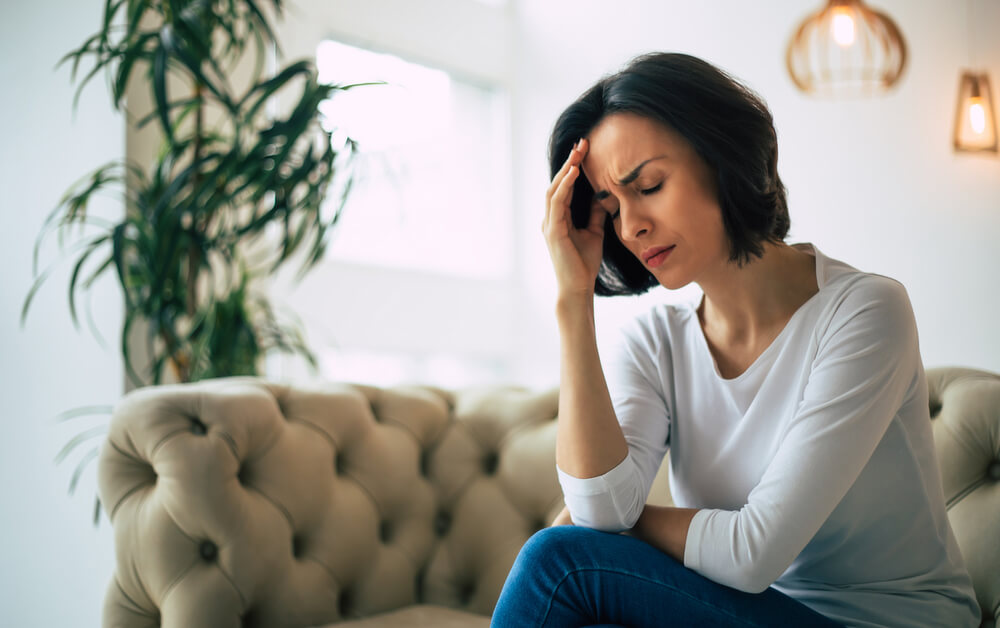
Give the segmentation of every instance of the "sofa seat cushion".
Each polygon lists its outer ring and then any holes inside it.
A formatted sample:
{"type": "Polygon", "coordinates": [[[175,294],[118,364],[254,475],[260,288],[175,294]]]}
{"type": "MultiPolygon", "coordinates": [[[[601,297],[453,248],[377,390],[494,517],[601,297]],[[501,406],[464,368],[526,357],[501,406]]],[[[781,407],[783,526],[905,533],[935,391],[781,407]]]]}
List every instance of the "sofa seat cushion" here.
{"type": "Polygon", "coordinates": [[[342,622],[328,625],[322,628],[411,628],[415,626],[432,626],[436,628],[488,628],[491,619],[486,616],[433,605],[413,605],[397,611],[381,614],[358,620],[342,622]]]}

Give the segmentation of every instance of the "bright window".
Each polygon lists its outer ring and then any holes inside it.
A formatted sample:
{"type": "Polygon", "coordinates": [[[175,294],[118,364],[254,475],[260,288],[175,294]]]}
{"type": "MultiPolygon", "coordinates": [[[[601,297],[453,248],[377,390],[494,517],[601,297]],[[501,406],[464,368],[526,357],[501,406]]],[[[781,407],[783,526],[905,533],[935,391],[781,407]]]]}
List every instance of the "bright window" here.
{"type": "Polygon", "coordinates": [[[508,168],[508,130],[506,96],[501,90],[463,81],[442,70],[414,63],[400,58],[328,40],[318,45],[317,58],[320,80],[340,84],[385,81],[384,85],[363,86],[340,92],[320,106],[326,127],[335,133],[335,143],[346,135],[359,143],[354,186],[328,252],[328,259],[385,267],[485,279],[500,279],[509,275],[512,268],[512,228],[508,168]]]}

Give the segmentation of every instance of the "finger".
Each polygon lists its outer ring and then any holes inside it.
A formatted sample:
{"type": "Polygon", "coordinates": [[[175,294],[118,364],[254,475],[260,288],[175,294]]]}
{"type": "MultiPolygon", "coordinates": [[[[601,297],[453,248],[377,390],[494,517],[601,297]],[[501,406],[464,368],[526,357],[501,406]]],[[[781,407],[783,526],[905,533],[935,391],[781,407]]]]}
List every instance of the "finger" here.
{"type": "Polygon", "coordinates": [[[558,234],[564,234],[569,228],[571,210],[570,205],[572,198],[573,186],[579,172],[578,166],[571,166],[567,173],[563,178],[547,205],[545,222],[543,224],[543,230],[554,228],[558,234]]]}
{"type": "Polygon", "coordinates": [[[553,178],[548,189],[546,197],[546,202],[550,199],[553,192],[570,167],[574,165],[578,165],[581,161],[585,152],[580,152],[580,146],[587,141],[581,138],[572,148],[563,165],[553,178]]]}
{"type": "Polygon", "coordinates": [[[574,185],[579,174],[579,166],[574,165],[570,167],[552,196],[549,205],[556,211],[563,210],[568,208],[572,200],[574,185]]]}
{"type": "Polygon", "coordinates": [[[557,190],[564,184],[570,169],[574,167],[572,163],[574,150],[570,154],[563,166],[554,178],[546,192],[545,207],[542,224],[542,230],[544,231],[551,218],[552,208],[552,199],[557,190]]]}

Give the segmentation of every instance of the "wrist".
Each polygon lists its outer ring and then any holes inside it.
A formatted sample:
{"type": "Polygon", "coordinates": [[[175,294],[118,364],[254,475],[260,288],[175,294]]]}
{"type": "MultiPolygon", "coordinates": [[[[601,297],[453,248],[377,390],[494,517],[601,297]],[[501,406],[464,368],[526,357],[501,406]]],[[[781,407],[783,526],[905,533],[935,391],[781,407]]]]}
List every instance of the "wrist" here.
{"type": "Polygon", "coordinates": [[[557,296],[556,305],[556,313],[557,317],[571,316],[576,316],[580,314],[588,314],[592,315],[594,310],[594,295],[593,291],[577,292],[562,292],[557,296]]]}

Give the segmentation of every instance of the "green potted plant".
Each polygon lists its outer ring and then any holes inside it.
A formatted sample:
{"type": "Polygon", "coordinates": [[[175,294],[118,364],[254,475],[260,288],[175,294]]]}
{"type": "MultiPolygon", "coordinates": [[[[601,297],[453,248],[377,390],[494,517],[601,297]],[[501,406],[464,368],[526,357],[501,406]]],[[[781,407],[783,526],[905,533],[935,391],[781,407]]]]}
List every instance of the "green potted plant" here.
{"type": "MultiPolygon", "coordinates": [[[[21,312],[23,325],[34,295],[49,274],[38,272],[38,246],[52,233],[76,235],[68,290],[70,314],[77,323],[77,295],[105,273],[113,273],[121,287],[125,308],[120,347],[128,376],[135,385],[171,380],[184,382],[229,375],[256,375],[264,353],[275,349],[295,353],[316,364],[297,326],[280,321],[267,297],[254,289],[255,283],[295,258],[303,275],[323,256],[329,230],[336,224],[351,183],[349,166],[356,145],[350,140],[337,147],[320,124],[318,104],[346,86],[321,84],[312,61],[297,61],[268,74],[264,70],[268,55],[278,47],[271,19],[282,16],[282,0],[106,0],[101,28],[60,62],[72,62],[74,81],[83,60],[94,61],[76,92],[101,73],[107,74],[114,108],[126,111],[126,95],[145,83],[152,97],[152,111],[127,117],[131,133],[154,123],[162,135],[162,145],[152,163],[114,162],[102,166],[72,187],[47,219],[35,245],[34,280],[21,312]],[[107,222],[87,214],[91,198],[110,189],[121,191],[126,202],[121,220],[107,222]],[[145,326],[149,368],[140,374],[133,363],[133,326],[145,326]],[[270,251],[263,261],[247,254],[248,246],[270,251]],[[246,78],[238,89],[230,78],[237,66],[246,78]]],[[[70,441],[60,456],[97,434],[89,431],[70,441]]],[[[91,455],[84,458],[71,483],[71,489],[91,455]]]]}

